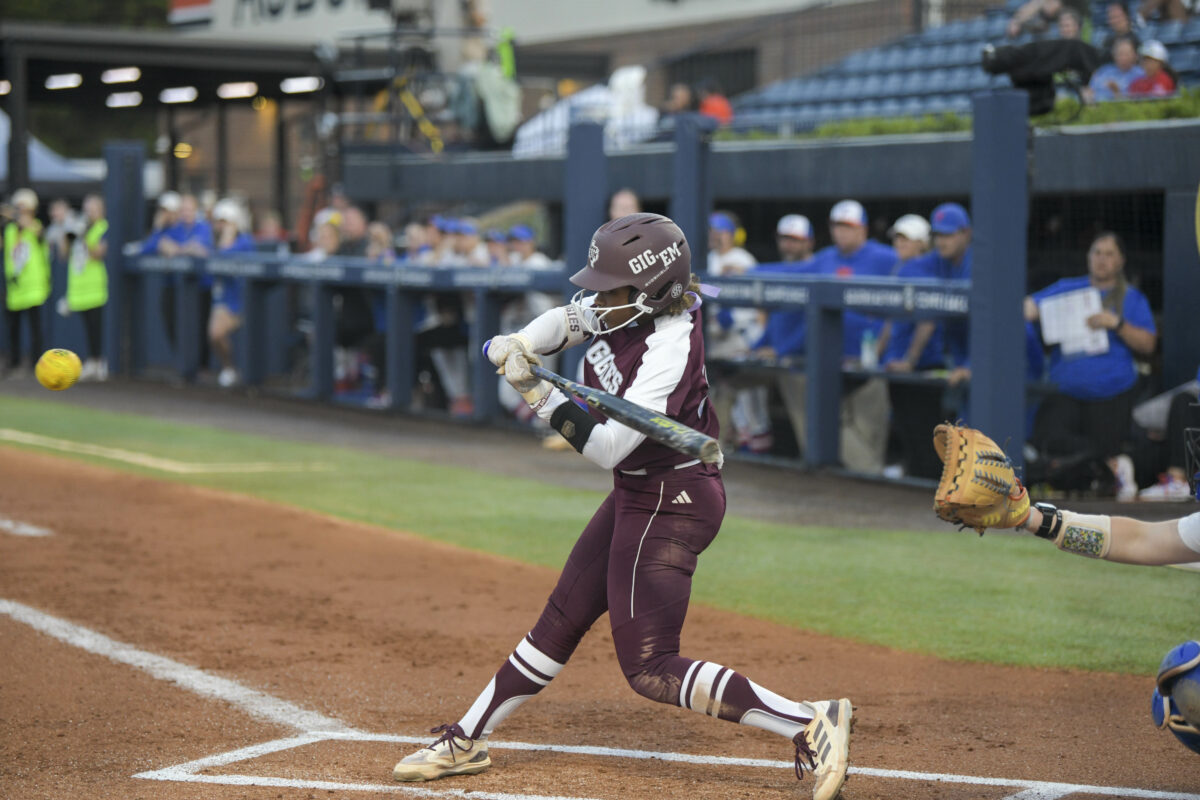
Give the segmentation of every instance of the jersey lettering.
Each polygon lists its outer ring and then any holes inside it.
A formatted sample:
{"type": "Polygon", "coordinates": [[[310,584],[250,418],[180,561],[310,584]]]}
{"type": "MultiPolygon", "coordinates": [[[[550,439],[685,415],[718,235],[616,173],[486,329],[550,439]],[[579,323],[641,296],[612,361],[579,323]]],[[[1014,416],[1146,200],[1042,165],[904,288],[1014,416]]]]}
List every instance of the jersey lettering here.
{"type": "Polygon", "coordinates": [[[623,383],[623,376],[617,368],[614,356],[608,343],[602,339],[598,339],[586,350],[585,357],[595,373],[598,381],[605,390],[611,394],[617,394],[623,383]]]}

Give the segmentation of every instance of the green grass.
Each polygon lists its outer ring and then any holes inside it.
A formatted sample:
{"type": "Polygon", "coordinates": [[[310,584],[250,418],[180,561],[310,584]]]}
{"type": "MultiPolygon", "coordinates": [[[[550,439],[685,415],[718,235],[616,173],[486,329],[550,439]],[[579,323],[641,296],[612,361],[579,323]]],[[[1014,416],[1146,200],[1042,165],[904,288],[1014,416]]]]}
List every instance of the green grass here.
{"type": "MultiPolygon", "coordinates": [[[[727,517],[720,536],[701,560],[695,584],[696,601],[814,631],[952,659],[1151,674],[1169,647],[1194,636],[1200,576],[1177,570],[1123,566],[1066,555],[1031,537],[979,536],[944,528],[921,532],[871,531],[784,525],[727,517]]],[[[538,482],[324,446],[264,438],[70,406],[0,397],[0,427],[127,449],[185,461],[318,461],[331,467],[323,472],[174,476],[84,455],[77,458],[128,471],[241,493],[346,518],[409,531],[428,538],[557,568],[601,498],[600,493],[547,486],[538,482]]]]}

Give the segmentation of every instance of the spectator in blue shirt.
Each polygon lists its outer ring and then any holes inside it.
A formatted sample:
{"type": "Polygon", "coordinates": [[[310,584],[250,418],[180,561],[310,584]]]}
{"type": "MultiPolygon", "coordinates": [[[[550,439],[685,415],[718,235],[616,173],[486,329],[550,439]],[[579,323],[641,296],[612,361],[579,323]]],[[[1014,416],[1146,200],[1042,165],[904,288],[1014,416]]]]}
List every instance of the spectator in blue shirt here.
{"type": "MultiPolygon", "coordinates": [[[[896,253],[891,247],[868,239],[867,215],[862,205],[855,200],[842,200],[831,209],[829,227],[834,244],[820,250],[814,257],[813,271],[817,274],[841,277],[861,276],[872,277],[890,275],[896,260],[896,253]]],[[[843,316],[843,355],[846,360],[857,361],[861,353],[861,343],[865,333],[869,330],[877,341],[883,320],[848,310],[843,316]]]]}
{"type": "MultiPolygon", "coordinates": [[[[240,379],[235,367],[231,336],[242,325],[242,311],[241,280],[231,276],[219,276],[212,282],[212,307],[208,322],[208,333],[210,342],[222,365],[218,378],[219,385],[227,388],[236,385],[240,379]]],[[[237,202],[229,198],[219,201],[213,208],[213,220],[216,227],[216,250],[219,255],[226,256],[238,253],[252,253],[256,251],[255,243],[249,232],[250,226],[247,214],[237,202]]]]}
{"type": "MultiPolygon", "coordinates": [[[[1092,287],[1100,291],[1102,310],[1087,318],[1088,328],[1105,331],[1109,342],[1105,352],[1064,354],[1058,343],[1049,349],[1048,376],[1060,392],[1045,399],[1037,414],[1032,441],[1040,452],[1057,456],[1086,454],[1106,461],[1117,472],[1115,460],[1121,453],[1129,429],[1138,376],[1134,356],[1149,356],[1155,349],[1158,334],[1147,298],[1127,281],[1124,273],[1125,249],[1118,234],[1104,231],[1093,240],[1088,253],[1088,276],[1063,279],[1025,299],[1025,320],[1035,323],[1041,319],[1040,303],[1053,296],[1092,287]]],[[[1137,486],[1128,486],[1130,476],[1119,476],[1118,491],[1130,496],[1137,486]]]]}
{"type": "MultiPolygon", "coordinates": [[[[790,214],[781,218],[777,223],[776,240],[780,258],[778,262],[764,263],[752,268],[753,273],[792,274],[814,273],[812,225],[806,216],[790,214]]],[[[751,346],[755,357],[770,361],[804,356],[806,332],[805,312],[801,309],[793,310],[775,310],[769,313],[763,335],[751,346]]]]}
{"type": "Polygon", "coordinates": [[[1132,38],[1124,36],[1116,39],[1112,45],[1112,52],[1113,63],[1103,65],[1094,72],[1084,93],[1084,98],[1090,102],[1100,102],[1121,99],[1127,96],[1129,85],[1134,81],[1145,76],[1145,72],[1138,63],[1137,48],[1132,38]]]}
{"type": "MultiPolygon", "coordinates": [[[[889,412],[886,381],[876,378],[847,380],[841,408],[842,425],[840,446],[842,463],[851,470],[875,475],[882,471],[886,444],[889,412]]],[[[868,239],[868,219],[864,207],[855,200],[843,200],[834,205],[830,212],[829,227],[834,244],[819,251],[814,258],[814,273],[850,279],[855,276],[874,277],[889,275],[896,260],[896,252],[890,247],[868,239]]],[[[855,365],[859,360],[865,338],[877,340],[882,324],[882,319],[847,310],[843,315],[843,360],[855,365]]]]}
{"type": "MultiPolygon", "coordinates": [[[[929,442],[929,431],[942,420],[943,391],[941,386],[893,379],[888,385],[892,414],[891,430],[900,448],[901,459],[900,474],[925,478],[937,478],[941,470],[941,463],[929,442]]],[[[898,373],[938,369],[945,366],[941,325],[936,320],[899,318],[886,321],[880,340],[880,364],[887,372],[898,373]]],[[[892,273],[897,278],[939,279],[932,261],[924,256],[929,247],[931,230],[929,222],[919,215],[907,214],[898,219],[889,231],[898,257],[892,273]]]]}
{"type": "MultiPolygon", "coordinates": [[[[956,203],[943,203],[935,208],[931,216],[931,227],[935,252],[923,257],[928,262],[913,266],[927,272],[932,276],[945,280],[969,280],[971,276],[972,254],[971,244],[972,236],[970,216],[964,207],[956,203]]],[[[968,357],[968,327],[966,319],[951,319],[941,324],[951,369],[948,380],[951,386],[956,386],[970,379],[970,367],[968,357]]]]}

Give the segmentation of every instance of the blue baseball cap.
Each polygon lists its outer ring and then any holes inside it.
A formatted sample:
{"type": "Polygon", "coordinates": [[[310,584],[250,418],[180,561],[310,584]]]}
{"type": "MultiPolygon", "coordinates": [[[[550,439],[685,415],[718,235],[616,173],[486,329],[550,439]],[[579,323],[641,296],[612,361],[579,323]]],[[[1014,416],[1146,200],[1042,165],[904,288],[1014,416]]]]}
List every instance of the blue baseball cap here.
{"type": "Polygon", "coordinates": [[[495,228],[489,228],[485,234],[485,239],[490,242],[502,242],[506,241],[506,237],[503,231],[495,228]]]}
{"type": "Polygon", "coordinates": [[[728,215],[721,213],[714,213],[709,216],[708,222],[710,229],[730,233],[735,233],[737,227],[733,220],[728,215]]]}
{"type": "Polygon", "coordinates": [[[971,227],[971,221],[969,215],[963,206],[956,203],[945,203],[936,207],[933,211],[930,218],[932,232],[936,234],[951,234],[971,227]]]}
{"type": "Polygon", "coordinates": [[[435,215],[431,220],[432,225],[439,231],[445,233],[453,233],[456,223],[454,219],[440,215],[435,215]]]}
{"type": "Polygon", "coordinates": [[[457,221],[456,228],[456,233],[464,235],[478,235],[478,226],[470,220],[461,219],[457,221]]]}
{"type": "Polygon", "coordinates": [[[516,241],[535,241],[535,236],[533,230],[527,225],[522,224],[511,227],[508,233],[508,239],[516,241]]]}

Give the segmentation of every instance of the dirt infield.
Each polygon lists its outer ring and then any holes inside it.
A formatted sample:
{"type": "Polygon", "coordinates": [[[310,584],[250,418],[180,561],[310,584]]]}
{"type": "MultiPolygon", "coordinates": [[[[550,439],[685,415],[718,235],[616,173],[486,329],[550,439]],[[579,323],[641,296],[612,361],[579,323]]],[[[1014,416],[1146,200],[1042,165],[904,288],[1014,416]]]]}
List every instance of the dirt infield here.
{"type": "MultiPolygon", "coordinates": [[[[0,448],[0,516],[47,528],[52,535],[36,538],[0,534],[0,596],[138,648],[234,681],[372,734],[419,736],[431,725],[455,720],[533,621],[554,581],[555,572],[253,500],[139,477],[47,456],[0,448]]],[[[1200,792],[1200,760],[1149,725],[1149,678],[950,663],[822,637],[697,606],[684,630],[684,653],[735,666],[765,685],[799,697],[851,696],[859,709],[851,762],[858,768],[1200,792]]],[[[392,763],[412,746],[369,738],[317,741],[196,772],[218,782],[228,775],[273,776],[285,781],[270,787],[152,781],[134,775],[293,735],[297,727],[271,722],[52,638],[0,613],[0,796],[16,798],[293,798],[365,795],[347,788],[319,789],[313,783],[387,785],[392,763]]],[[[777,760],[790,759],[789,743],[762,732],[651,704],[633,694],[620,676],[603,619],[560,678],[497,732],[497,740],[777,760]]],[[[684,763],[604,755],[505,749],[497,744],[490,773],[428,785],[427,789],[594,798],[791,798],[808,792],[783,768],[684,763]]],[[[852,776],[844,798],[1016,798],[1021,788],[940,782],[869,773],[852,776]]],[[[1022,800],[1066,795],[1021,793],[1022,800]]]]}

